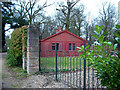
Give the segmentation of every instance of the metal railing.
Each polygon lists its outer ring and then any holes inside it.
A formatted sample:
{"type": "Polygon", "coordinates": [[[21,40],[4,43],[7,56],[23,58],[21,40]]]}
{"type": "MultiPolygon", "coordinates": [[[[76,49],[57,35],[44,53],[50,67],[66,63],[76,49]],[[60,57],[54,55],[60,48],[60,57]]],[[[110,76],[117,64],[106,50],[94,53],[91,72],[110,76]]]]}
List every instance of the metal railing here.
{"type": "MultiPolygon", "coordinates": [[[[87,87],[88,89],[89,90],[91,88],[102,88],[101,84],[100,86],[100,81],[95,77],[96,73],[96,72],[93,68],[89,66],[90,64],[89,60],[84,59],[79,57],[79,56],[81,52],[76,51],[72,52],[74,51],[67,51],[63,50],[61,51],[57,50],[57,46],[56,48],[56,51],[45,51],[46,56],[44,55],[39,55],[41,56],[39,60],[40,64],[39,68],[41,69],[38,69],[42,72],[47,73],[46,75],[59,81],[59,80],[68,85],[72,87],[79,88],[81,89],[82,88],[85,90],[87,87]]],[[[85,47],[85,42],[84,45],[85,47]]]]}

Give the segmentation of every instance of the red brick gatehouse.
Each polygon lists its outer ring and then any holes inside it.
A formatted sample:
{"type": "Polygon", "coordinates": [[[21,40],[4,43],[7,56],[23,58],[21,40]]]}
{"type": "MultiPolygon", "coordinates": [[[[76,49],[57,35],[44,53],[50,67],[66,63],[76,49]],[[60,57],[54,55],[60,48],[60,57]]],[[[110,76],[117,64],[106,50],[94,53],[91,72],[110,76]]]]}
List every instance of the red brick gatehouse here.
{"type": "MultiPolygon", "coordinates": [[[[56,46],[56,45],[58,46],[57,51],[58,49],[58,56],[78,56],[78,48],[76,47],[79,47],[83,45],[85,40],[86,43],[87,41],[80,37],[66,30],[61,31],[59,26],[56,31],[56,34],[50,36],[44,39],[40,40],[41,50],[41,57],[51,57],[55,56],[56,46]]],[[[80,55],[80,52],[79,53],[80,55]]]]}

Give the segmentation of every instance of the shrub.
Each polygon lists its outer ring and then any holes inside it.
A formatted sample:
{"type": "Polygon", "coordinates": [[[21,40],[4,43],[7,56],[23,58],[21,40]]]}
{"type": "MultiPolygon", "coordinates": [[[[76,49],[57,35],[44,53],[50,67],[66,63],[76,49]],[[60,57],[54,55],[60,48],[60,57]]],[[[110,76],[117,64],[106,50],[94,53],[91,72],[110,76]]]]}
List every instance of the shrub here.
{"type": "Polygon", "coordinates": [[[22,54],[23,56],[22,48],[23,42],[25,46],[25,51],[27,48],[27,32],[28,28],[26,27],[21,27],[23,28],[19,28],[15,29],[11,35],[10,44],[9,45],[10,49],[8,51],[7,57],[6,57],[8,65],[11,66],[21,66],[22,64],[22,54]]]}
{"type": "MultiPolygon", "coordinates": [[[[96,76],[101,82],[102,85],[107,87],[108,88],[120,88],[120,59],[118,55],[117,56],[113,56],[113,58],[111,54],[104,50],[106,46],[107,46],[111,47],[114,51],[113,50],[114,54],[117,46],[117,44],[113,45],[112,44],[111,42],[105,41],[104,40],[104,35],[108,32],[103,32],[101,35],[102,30],[101,32],[103,26],[100,26],[100,27],[96,25],[95,28],[96,35],[92,35],[97,39],[98,39],[98,43],[99,41],[98,45],[95,46],[94,50],[90,50],[92,51],[90,53],[89,45],[85,47],[85,51],[84,48],[84,46],[82,46],[80,51],[81,51],[85,52],[80,55],[80,56],[84,58],[85,59],[89,60],[91,64],[90,65],[97,71],[96,76]]],[[[118,41],[120,40],[120,35],[117,34],[116,36],[119,38],[118,41]]]]}
{"type": "Polygon", "coordinates": [[[8,66],[16,66],[18,62],[15,58],[11,52],[13,51],[9,50],[8,49],[8,53],[6,57],[7,62],[8,66]]]}

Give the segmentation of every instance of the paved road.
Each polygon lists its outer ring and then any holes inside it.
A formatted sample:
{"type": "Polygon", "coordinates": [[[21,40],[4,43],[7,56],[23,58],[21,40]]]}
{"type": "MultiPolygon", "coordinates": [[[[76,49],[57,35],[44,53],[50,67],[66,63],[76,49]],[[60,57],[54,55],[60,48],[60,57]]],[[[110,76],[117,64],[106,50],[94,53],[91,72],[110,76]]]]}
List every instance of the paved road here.
{"type": "Polygon", "coordinates": [[[2,53],[0,53],[0,90],[2,87],[2,53]]]}
{"type": "Polygon", "coordinates": [[[8,54],[6,53],[0,53],[0,90],[2,87],[2,74],[4,71],[4,69],[2,69],[6,66],[4,66],[5,56],[8,54]]]}
{"type": "Polygon", "coordinates": [[[8,71],[7,73],[5,68],[6,68],[5,56],[6,58],[7,53],[0,53],[0,90],[2,88],[4,84],[3,81],[3,77],[8,74],[8,71]],[[4,73],[4,74],[3,75],[3,73],[4,73]]]}
{"type": "Polygon", "coordinates": [[[15,78],[13,73],[11,72],[10,71],[10,70],[7,65],[6,62],[5,58],[7,54],[8,53],[1,53],[1,56],[0,57],[2,57],[0,61],[0,65],[2,69],[1,68],[1,73],[0,74],[2,78],[2,80],[0,80],[0,83],[2,83],[2,86],[1,84],[2,88],[13,88],[13,86],[17,86],[21,80],[15,78]]]}

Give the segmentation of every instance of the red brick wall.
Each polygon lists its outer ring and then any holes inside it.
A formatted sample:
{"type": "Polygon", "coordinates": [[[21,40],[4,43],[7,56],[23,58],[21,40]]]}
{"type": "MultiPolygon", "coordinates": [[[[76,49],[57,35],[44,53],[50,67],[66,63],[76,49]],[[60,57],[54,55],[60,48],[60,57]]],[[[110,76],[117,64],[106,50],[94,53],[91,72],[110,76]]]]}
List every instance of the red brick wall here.
{"type": "Polygon", "coordinates": [[[48,41],[83,41],[78,38],[73,36],[66,32],[65,32],[63,33],[62,33],[47,40],[46,39],[46,43],[48,41]]]}
{"type": "MultiPolygon", "coordinates": [[[[51,50],[52,50],[52,43],[59,43],[59,50],[68,50],[69,46],[69,43],[75,43],[75,48],[76,48],[75,51],[79,51],[78,50],[76,47],[80,47],[83,43],[85,41],[80,40],[79,38],[75,37],[72,35],[68,33],[64,32],[65,33],[58,34],[58,35],[51,38],[42,42],[41,43],[41,56],[46,56],[44,55],[51,54],[46,51],[51,50]]],[[[52,53],[55,51],[50,52],[52,53]]]]}

